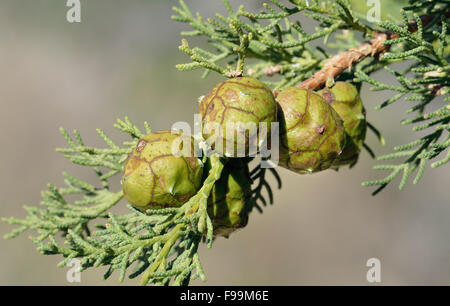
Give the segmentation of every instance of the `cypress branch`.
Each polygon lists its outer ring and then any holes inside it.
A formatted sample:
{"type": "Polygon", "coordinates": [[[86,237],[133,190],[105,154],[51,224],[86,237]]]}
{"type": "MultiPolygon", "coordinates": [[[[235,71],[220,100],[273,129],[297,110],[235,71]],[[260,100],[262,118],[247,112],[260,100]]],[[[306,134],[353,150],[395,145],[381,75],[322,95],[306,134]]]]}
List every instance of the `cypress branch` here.
{"type": "MultiPolygon", "coordinates": [[[[180,71],[203,69],[202,77],[207,77],[212,70],[226,78],[249,75],[255,78],[266,78],[275,96],[279,90],[293,86],[313,90],[332,85],[335,80],[351,80],[355,83],[368,83],[374,91],[391,91],[391,97],[375,106],[375,110],[382,110],[399,101],[408,102],[407,118],[398,121],[403,125],[411,125],[412,131],[422,131],[422,135],[405,144],[396,144],[391,153],[380,156],[376,160],[388,163],[375,165],[373,169],[389,172],[385,177],[364,182],[363,186],[378,186],[373,194],[380,192],[399,176],[399,189],[403,189],[412,176],[414,185],[420,181],[428,164],[433,168],[445,165],[450,161],[450,75],[447,26],[446,19],[450,16],[447,0],[427,1],[411,0],[402,13],[402,25],[387,21],[369,26],[358,19],[348,1],[291,0],[286,5],[278,0],[271,0],[257,12],[249,12],[242,6],[234,9],[227,0],[223,0],[227,15],[217,14],[207,19],[195,13],[181,0],[179,6],[174,8],[173,20],[187,24],[191,28],[181,32],[183,38],[179,49],[190,58],[187,63],[176,65],[180,71]],[[383,70],[396,78],[395,84],[388,84],[373,77],[373,73],[383,70]],[[203,37],[208,41],[208,48],[191,47],[186,38],[203,37]],[[298,19],[299,15],[320,24],[309,34],[298,19]],[[403,62],[408,66],[400,72],[393,64],[403,62]],[[354,33],[361,33],[367,41],[361,42],[354,33]],[[429,105],[436,104],[430,112],[429,105]]],[[[97,174],[98,184],[89,183],[64,172],[64,187],[49,186],[42,194],[41,207],[25,206],[26,218],[2,218],[3,221],[16,226],[5,238],[13,238],[31,229],[36,233],[31,239],[41,254],[59,254],[63,256],[60,266],[66,266],[74,257],[81,260],[83,270],[92,267],[109,266],[104,278],[108,278],[117,270],[119,279],[141,277],[141,285],[185,285],[195,278],[206,279],[198,252],[199,245],[204,242],[211,248],[214,238],[214,226],[208,211],[208,201],[214,185],[220,178],[227,161],[215,155],[211,156],[212,167],[198,192],[180,207],[140,210],[128,205],[129,212],[122,215],[112,214],[110,210],[124,198],[123,192],[110,190],[110,181],[123,171],[125,162],[142,137],[151,132],[149,124],[145,122],[143,132],[126,117],[117,121],[114,127],[130,137],[120,145],[98,128],[97,133],[105,145],[99,148],[86,145],[78,131],[71,133],[64,129],[59,130],[67,143],[67,147],[56,149],[74,164],[91,168],[97,174]],[[64,243],[58,242],[54,237],[63,234],[64,243]]],[[[256,166],[250,173],[253,184],[251,195],[251,208],[260,211],[274,201],[273,189],[266,177],[270,171],[281,189],[281,179],[275,170],[256,166]]],[[[368,122],[368,127],[384,146],[385,141],[379,130],[368,122]]],[[[373,150],[366,144],[362,145],[375,158],[373,150]]],[[[246,167],[254,158],[246,157],[246,167]]]]}

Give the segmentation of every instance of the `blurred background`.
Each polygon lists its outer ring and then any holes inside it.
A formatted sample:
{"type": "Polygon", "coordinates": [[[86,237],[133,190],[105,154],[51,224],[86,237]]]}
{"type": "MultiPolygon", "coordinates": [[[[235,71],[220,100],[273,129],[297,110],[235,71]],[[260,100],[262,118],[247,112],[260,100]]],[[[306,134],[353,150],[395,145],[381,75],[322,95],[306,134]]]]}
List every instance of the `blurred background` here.
{"type": "MultiPolygon", "coordinates": [[[[192,124],[197,107],[197,98],[207,92],[220,78],[212,73],[207,80],[200,80],[201,72],[178,72],[174,65],[189,60],[177,48],[180,43],[180,31],[187,30],[186,25],[170,21],[171,8],[177,1],[137,0],[82,0],[82,22],[70,24],[66,20],[65,0],[2,0],[0,4],[0,181],[1,195],[0,216],[25,217],[22,205],[39,205],[41,191],[50,182],[61,187],[63,171],[69,171],[76,176],[94,180],[91,170],[69,164],[54,148],[66,146],[57,128],[78,129],[88,145],[102,145],[94,130],[99,127],[116,139],[122,139],[112,126],[116,119],[128,115],[134,123],[141,124],[147,119],[154,130],[167,129],[176,121],[186,121],[192,124]]],[[[359,162],[353,170],[327,171],[309,176],[300,176],[283,169],[278,169],[284,184],[282,190],[276,191],[274,205],[266,208],[264,214],[254,212],[247,227],[226,239],[218,239],[212,249],[201,249],[201,257],[210,285],[366,285],[367,259],[376,257],[381,261],[381,285],[450,285],[450,174],[448,166],[427,170],[417,187],[409,183],[403,191],[398,191],[398,179],[375,198],[371,196],[371,189],[359,186],[362,181],[381,177],[385,174],[370,170],[375,163],[364,151],[359,162]]],[[[67,268],[56,268],[61,257],[40,255],[27,237],[30,231],[12,240],[0,240],[0,285],[73,285],[66,281],[67,268]]],[[[388,144],[383,149],[370,133],[367,141],[377,154],[390,152],[394,146],[415,139],[410,127],[400,126],[408,102],[398,103],[382,111],[374,111],[373,107],[390,96],[389,92],[371,93],[365,84],[361,93],[368,112],[368,118],[385,136],[388,144]]],[[[82,273],[80,285],[117,285],[117,272],[107,281],[101,280],[105,269],[92,269],[82,273]]],[[[221,1],[187,0],[193,11],[199,11],[206,17],[224,11],[221,1]]],[[[243,2],[249,10],[260,8],[262,1],[231,1],[235,8],[243,2]]],[[[0,222],[0,235],[9,232],[13,227],[0,222]]],[[[126,212],[125,203],[120,203],[115,212],[126,212]]],[[[125,284],[136,285],[139,280],[126,280],[125,284]]],[[[387,75],[379,73],[378,77],[386,81],[387,75]]]]}

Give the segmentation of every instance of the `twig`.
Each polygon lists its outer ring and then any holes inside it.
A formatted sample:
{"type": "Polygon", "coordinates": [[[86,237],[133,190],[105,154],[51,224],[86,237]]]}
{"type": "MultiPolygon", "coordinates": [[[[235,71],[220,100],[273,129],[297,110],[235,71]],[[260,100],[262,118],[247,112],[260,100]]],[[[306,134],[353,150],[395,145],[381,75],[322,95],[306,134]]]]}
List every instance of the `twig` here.
{"type": "MultiPolygon", "coordinates": [[[[387,32],[376,32],[373,39],[347,51],[334,56],[327,61],[322,69],[306,80],[296,85],[296,87],[315,90],[319,89],[331,78],[333,79],[342,73],[347,69],[351,69],[353,65],[360,62],[369,56],[375,57],[387,51],[390,46],[383,44],[384,41],[392,39],[398,38],[398,34],[387,32]]],[[[425,15],[420,17],[421,20],[424,27],[434,20],[434,15],[425,15]]],[[[416,32],[418,29],[417,23],[414,19],[408,22],[408,31],[412,33],[416,32]]],[[[445,14],[446,18],[450,16],[450,11],[445,14]]]]}
{"type": "Polygon", "coordinates": [[[313,90],[321,88],[329,78],[335,78],[347,69],[351,69],[354,64],[359,62],[369,56],[375,56],[388,50],[389,46],[382,43],[394,36],[386,33],[377,33],[373,39],[369,42],[366,42],[357,47],[336,55],[329,59],[321,70],[316,73],[308,79],[298,84],[296,87],[307,89],[313,89],[313,90]]]}

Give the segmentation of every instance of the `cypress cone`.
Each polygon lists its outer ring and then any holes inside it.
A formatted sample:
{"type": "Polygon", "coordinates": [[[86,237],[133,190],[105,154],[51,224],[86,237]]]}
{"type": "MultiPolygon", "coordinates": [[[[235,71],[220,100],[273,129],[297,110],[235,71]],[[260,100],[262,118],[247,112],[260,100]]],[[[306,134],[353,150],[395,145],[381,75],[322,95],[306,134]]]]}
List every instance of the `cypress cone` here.
{"type": "Polygon", "coordinates": [[[277,96],[277,100],[279,104],[280,140],[280,164],[281,166],[300,174],[317,172],[329,168],[341,153],[345,144],[345,135],[342,120],[339,116],[322,97],[310,90],[293,87],[282,89],[277,96]]]}
{"type": "Polygon", "coordinates": [[[134,206],[138,208],[149,209],[154,209],[170,207],[179,207],[195,194],[201,186],[202,181],[203,165],[197,157],[194,157],[195,144],[192,137],[184,135],[180,132],[170,131],[166,130],[149,134],[141,139],[128,158],[124,166],[124,173],[122,179],[122,187],[125,198],[134,206]],[[183,144],[190,144],[189,152],[184,156],[176,156],[184,151],[183,144]],[[176,155],[172,154],[172,147],[177,149],[176,155]]]}
{"type": "MultiPolygon", "coordinates": [[[[220,178],[215,184],[208,199],[208,213],[212,221],[214,229],[214,235],[227,237],[233,232],[240,228],[245,227],[248,221],[248,215],[252,207],[251,196],[251,180],[247,162],[243,159],[229,159],[226,163],[220,178]]],[[[210,168],[209,160],[204,166],[206,175],[210,168]]]]}
{"type": "Polygon", "coordinates": [[[349,164],[352,165],[356,163],[365,139],[367,126],[365,112],[360,96],[355,86],[346,82],[336,82],[333,87],[323,89],[318,92],[333,108],[343,120],[344,129],[346,134],[346,144],[342,153],[332,165],[336,167],[349,164]]]}
{"type": "Polygon", "coordinates": [[[221,154],[228,157],[240,157],[247,156],[251,150],[255,151],[259,150],[266,138],[259,135],[259,123],[267,123],[267,134],[270,135],[271,123],[277,120],[277,107],[271,90],[263,83],[255,78],[247,77],[239,77],[237,78],[229,79],[216,85],[200,102],[199,111],[202,118],[202,133],[208,144],[221,154]],[[238,152],[243,152],[245,155],[238,156],[238,152]]]}

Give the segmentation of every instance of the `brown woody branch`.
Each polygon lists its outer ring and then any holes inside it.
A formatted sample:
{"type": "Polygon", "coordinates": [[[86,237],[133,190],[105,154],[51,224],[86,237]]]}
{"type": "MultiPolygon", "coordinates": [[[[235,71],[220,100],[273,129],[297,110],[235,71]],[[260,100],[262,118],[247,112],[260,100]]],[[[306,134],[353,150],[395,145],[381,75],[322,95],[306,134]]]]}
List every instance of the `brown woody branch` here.
{"type": "Polygon", "coordinates": [[[347,69],[351,69],[352,66],[369,56],[375,56],[387,51],[389,46],[383,44],[383,42],[394,36],[386,33],[377,33],[371,41],[364,43],[357,47],[331,57],[325,64],[323,68],[308,79],[298,84],[297,87],[315,90],[321,88],[326,82],[330,78],[334,79],[335,78],[347,69]]]}
{"type": "MultiPolygon", "coordinates": [[[[347,69],[351,69],[353,65],[363,60],[369,56],[373,57],[378,56],[378,57],[389,49],[389,45],[384,45],[383,42],[390,39],[398,38],[398,35],[394,33],[384,32],[376,32],[373,39],[347,51],[336,55],[329,59],[325,64],[323,68],[308,79],[296,85],[296,87],[315,90],[320,89],[330,78],[334,79],[347,69]]],[[[434,20],[435,16],[430,15],[420,16],[423,26],[425,26],[434,20]]],[[[408,31],[412,32],[416,32],[418,28],[416,21],[410,21],[408,24],[408,31]]],[[[450,15],[448,11],[445,16],[450,15]]]]}

